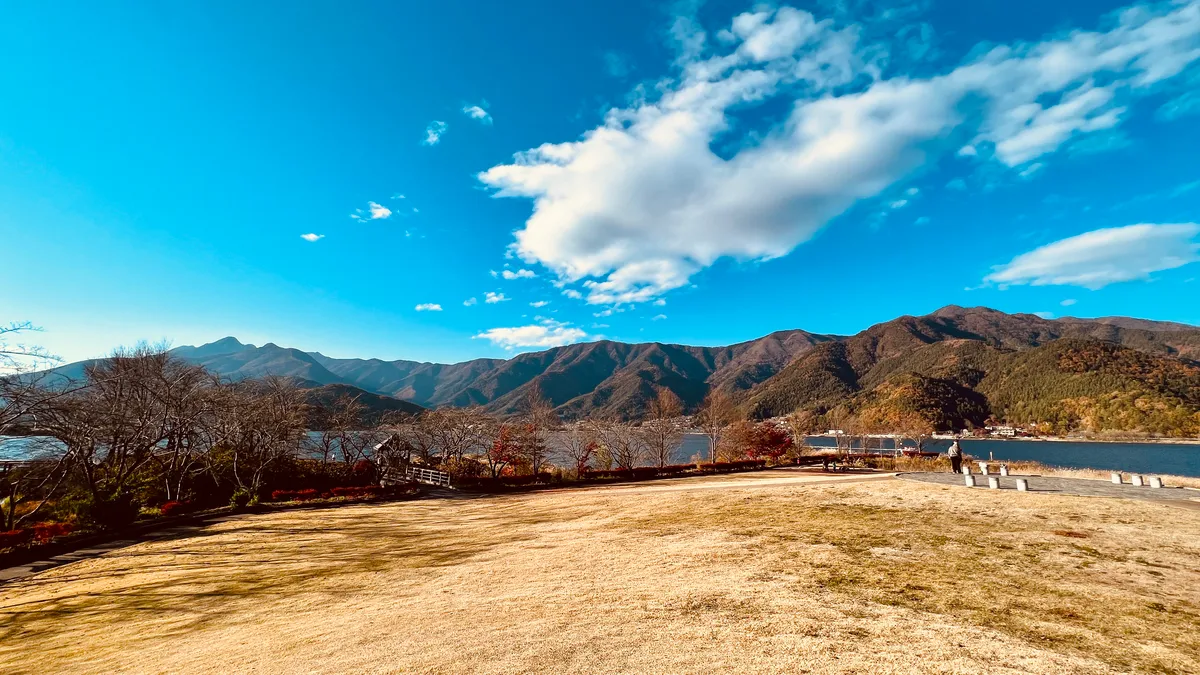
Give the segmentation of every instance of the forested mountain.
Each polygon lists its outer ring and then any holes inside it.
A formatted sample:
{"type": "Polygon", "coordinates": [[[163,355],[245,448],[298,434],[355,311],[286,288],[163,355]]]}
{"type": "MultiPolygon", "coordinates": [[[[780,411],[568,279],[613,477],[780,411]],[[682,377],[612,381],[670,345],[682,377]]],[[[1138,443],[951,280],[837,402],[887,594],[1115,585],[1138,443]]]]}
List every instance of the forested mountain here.
{"type": "MultiPolygon", "coordinates": [[[[1200,387],[1196,375],[1200,352],[1200,327],[1120,317],[1044,319],[1030,314],[1008,314],[990,309],[949,306],[922,317],[907,316],[873,326],[853,336],[820,335],[794,329],[726,347],[700,347],[655,343],[630,344],[610,341],[577,344],[501,359],[480,359],[454,364],[338,358],[267,344],[256,348],[231,337],[198,347],[178,347],[173,353],[231,378],[288,375],[319,386],[349,386],[427,407],[477,405],[497,414],[514,413],[530,389],[536,387],[564,417],[602,416],[639,417],[657,388],[668,388],[693,410],[712,389],[729,392],[752,417],[770,417],[798,411],[850,413],[883,425],[920,420],[941,429],[982,424],[990,418],[1020,423],[1046,422],[1058,429],[1126,430],[1165,434],[1200,434],[1200,387]]],[[[82,371],[82,364],[71,364],[60,372],[82,371]]]]}

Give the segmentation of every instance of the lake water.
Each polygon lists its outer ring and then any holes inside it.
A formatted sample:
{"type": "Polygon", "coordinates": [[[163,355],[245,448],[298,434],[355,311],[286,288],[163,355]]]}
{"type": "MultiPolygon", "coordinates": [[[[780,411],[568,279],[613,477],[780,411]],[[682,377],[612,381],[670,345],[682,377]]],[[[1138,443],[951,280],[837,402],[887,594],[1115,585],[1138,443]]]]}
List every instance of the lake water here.
{"type": "MultiPolygon", "coordinates": [[[[1113,443],[1017,440],[968,439],[961,442],[967,454],[983,459],[1035,461],[1050,465],[1072,468],[1091,468],[1149,474],[1165,474],[1200,477],[1200,445],[1177,443],[1113,443]]],[[[7,437],[0,437],[0,460],[21,460],[40,453],[45,440],[7,437]]],[[[702,434],[687,434],[680,448],[674,454],[673,463],[688,463],[697,458],[708,461],[708,441],[702,434]]],[[[810,446],[834,447],[835,439],[827,437],[810,437],[807,441],[810,446]]],[[[945,451],[950,441],[936,440],[926,444],[926,450],[945,451]]],[[[890,442],[884,439],[885,447],[890,447],[890,442]]]]}

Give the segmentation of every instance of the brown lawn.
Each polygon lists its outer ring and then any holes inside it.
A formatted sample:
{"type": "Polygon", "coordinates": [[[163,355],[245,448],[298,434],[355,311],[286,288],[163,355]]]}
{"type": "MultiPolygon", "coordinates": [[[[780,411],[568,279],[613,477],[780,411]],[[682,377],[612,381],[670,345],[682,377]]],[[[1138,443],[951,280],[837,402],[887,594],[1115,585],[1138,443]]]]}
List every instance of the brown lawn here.
{"type": "Polygon", "coordinates": [[[443,499],[242,517],[179,539],[147,542],[0,586],[0,673],[582,672],[995,673],[1200,672],[1200,511],[1140,502],[954,488],[887,479],[868,482],[806,484],[784,471],[753,475],[690,479],[641,486],[464,499],[443,499]]]}

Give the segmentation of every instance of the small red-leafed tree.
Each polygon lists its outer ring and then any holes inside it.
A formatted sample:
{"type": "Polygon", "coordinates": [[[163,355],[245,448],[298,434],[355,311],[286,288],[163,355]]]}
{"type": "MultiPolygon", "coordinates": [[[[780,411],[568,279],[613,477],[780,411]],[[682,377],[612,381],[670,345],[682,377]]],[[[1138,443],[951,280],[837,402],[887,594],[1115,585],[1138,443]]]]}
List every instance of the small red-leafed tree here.
{"type": "Polygon", "coordinates": [[[754,425],[747,451],[747,455],[752,459],[765,459],[773,463],[777,462],[794,447],[793,437],[790,431],[770,422],[761,422],[754,425]]]}
{"type": "Polygon", "coordinates": [[[506,422],[495,427],[494,437],[484,453],[492,478],[496,478],[503,474],[505,470],[518,462],[522,459],[522,453],[521,430],[506,422]]]}

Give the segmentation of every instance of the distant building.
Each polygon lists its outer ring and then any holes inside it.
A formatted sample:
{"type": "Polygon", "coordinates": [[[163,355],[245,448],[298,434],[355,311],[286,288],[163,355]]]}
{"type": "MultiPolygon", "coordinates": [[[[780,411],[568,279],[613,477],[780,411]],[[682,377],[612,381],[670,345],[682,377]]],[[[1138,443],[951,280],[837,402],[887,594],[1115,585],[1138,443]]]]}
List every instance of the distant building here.
{"type": "Polygon", "coordinates": [[[1010,426],[996,426],[992,427],[986,427],[992,436],[1013,437],[1017,436],[1017,428],[1010,426]]]}
{"type": "Polygon", "coordinates": [[[826,435],[837,436],[841,435],[845,435],[845,431],[838,429],[827,430],[826,435]]]}

